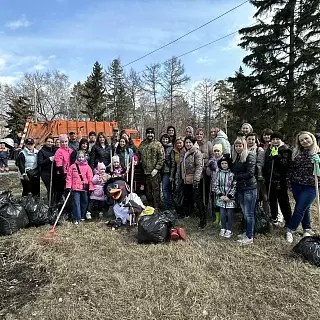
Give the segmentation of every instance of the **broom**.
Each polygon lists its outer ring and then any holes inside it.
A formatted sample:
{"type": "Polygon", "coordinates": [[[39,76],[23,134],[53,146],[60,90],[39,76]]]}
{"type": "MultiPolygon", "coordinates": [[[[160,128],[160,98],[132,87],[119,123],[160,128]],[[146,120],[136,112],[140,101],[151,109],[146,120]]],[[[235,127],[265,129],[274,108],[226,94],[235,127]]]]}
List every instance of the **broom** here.
{"type": "MultiPolygon", "coordinates": [[[[133,185],[134,175],[134,160],[132,157],[131,169],[131,173],[130,190],[130,200],[132,200],[133,185]]],[[[130,214],[130,221],[129,219],[130,226],[132,226],[134,222],[133,219],[133,214],[134,213],[130,214]]]]}

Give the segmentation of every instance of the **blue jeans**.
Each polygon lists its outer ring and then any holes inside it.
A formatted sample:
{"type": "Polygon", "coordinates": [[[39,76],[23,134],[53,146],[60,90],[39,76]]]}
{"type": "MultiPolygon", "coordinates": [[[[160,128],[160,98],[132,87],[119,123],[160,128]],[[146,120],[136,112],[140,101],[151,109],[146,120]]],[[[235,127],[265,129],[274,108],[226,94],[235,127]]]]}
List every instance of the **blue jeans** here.
{"type": "Polygon", "coordinates": [[[220,211],[221,223],[222,229],[226,229],[231,231],[232,229],[232,224],[233,208],[226,208],[220,207],[220,211]],[[228,227],[226,221],[228,218],[228,227]]]}
{"type": "Polygon", "coordinates": [[[257,196],[257,189],[253,189],[249,190],[238,190],[238,202],[242,210],[244,217],[245,226],[246,232],[246,236],[251,239],[253,237],[254,231],[254,212],[257,196]]]}
{"type": "Polygon", "coordinates": [[[310,214],[310,207],[312,203],[316,197],[316,191],[315,187],[311,186],[306,186],[298,184],[292,183],[292,190],[293,196],[296,202],[293,214],[287,226],[288,232],[295,232],[299,225],[301,223],[304,230],[311,229],[310,214]]]}
{"type": "Polygon", "coordinates": [[[84,191],[73,191],[73,213],[74,221],[78,221],[81,219],[85,219],[86,212],[88,204],[88,193],[84,191]]]}
{"type": "Polygon", "coordinates": [[[163,174],[162,179],[162,189],[164,200],[164,209],[167,210],[169,209],[169,204],[171,199],[170,186],[170,175],[168,174],[163,174]]]}

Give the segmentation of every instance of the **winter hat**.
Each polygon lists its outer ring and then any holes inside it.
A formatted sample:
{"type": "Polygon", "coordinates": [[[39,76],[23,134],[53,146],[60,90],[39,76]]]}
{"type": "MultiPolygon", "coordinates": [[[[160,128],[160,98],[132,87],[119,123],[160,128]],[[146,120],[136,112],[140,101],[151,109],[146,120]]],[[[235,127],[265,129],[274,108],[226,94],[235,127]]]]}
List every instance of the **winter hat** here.
{"type": "Polygon", "coordinates": [[[218,150],[222,153],[223,149],[222,144],[215,144],[213,147],[213,151],[218,150]]]}
{"type": "Polygon", "coordinates": [[[281,133],[277,131],[275,131],[271,134],[270,138],[272,141],[273,138],[277,138],[281,140],[283,140],[283,137],[281,133]]]}
{"type": "Polygon", "coordinates": [[[68,138],[67,134],[60,134],[59,139],[60,137],[60,142],[62,142],[68,140],[68,138]]]}
{"type": "Polygon", "coordinates": [[[97,170],[100,171],[103,169],[105,170],[106,168],[105,164],[103,162],[99,162],[97,166],[97,170]]]}
{"type": "Polygon", "coordinates": [[[223,156],[222,157],[222,158],[218,160],[217,164],[219,169],[222,170],[221,163],[223,161],[227,162],[228,164],[228,168],[231,169],[232,165],[232,160],[228,154],[223,156]]]}
{"type": "Polygon", "coordinates": [[[120,163],[120,159],[118,155],[116,155],[112,157],[112,163],[117,162],[118,162],[120,163]]]}
{"type": "Polygon", "coordinates": [[[146,128],[146,134],[151,132],[151,133],[155,134],[155,129],[153,127],[150,127],[146,128]]]}

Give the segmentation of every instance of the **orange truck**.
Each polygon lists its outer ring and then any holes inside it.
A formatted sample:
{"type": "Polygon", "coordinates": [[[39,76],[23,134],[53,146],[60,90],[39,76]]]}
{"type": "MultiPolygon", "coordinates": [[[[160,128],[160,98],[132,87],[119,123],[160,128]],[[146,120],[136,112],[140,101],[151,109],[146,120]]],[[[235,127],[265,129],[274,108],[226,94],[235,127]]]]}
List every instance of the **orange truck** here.
{"type": "MultiPolygon", "coordinates": [[[[70,132],[76,132],[79,138],[83,137],[88,138],[89,132],[93,131],[97,133],[104,132],[109,138],[112,136],[112,132],[113,128],[118,128],[117,122],[107,122],[79,121],[57,120],[53,120],[51,121],[33,123],[35,122],[30,123],[26,133],[26,137],[35,139],[35,145],[42,145],[46,137],[50,135],[55,139],[59,137],[60,134],[67,134],[70,132]]],[[[138,130],[133,129],[124,129],[130,138],[131,137],[134,143],[137,147],[140,145],[141,141],[138,130]]]]}

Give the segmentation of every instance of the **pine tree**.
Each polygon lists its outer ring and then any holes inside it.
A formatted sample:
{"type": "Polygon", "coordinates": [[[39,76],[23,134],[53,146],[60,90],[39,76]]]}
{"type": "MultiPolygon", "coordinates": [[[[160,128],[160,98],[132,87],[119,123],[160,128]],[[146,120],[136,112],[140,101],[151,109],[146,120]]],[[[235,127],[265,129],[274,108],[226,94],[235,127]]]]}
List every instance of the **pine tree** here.
{"type": "Polygon", "coordinates": [[[23,131],[26,123],[26,119],[33,116],[33,112],[31,109],[30,103],[28,98],[22,96],[22,97],[17,98],[12,100],[12,101],[9,105],[10,109],[7,113],[8,118],[6,128],[8,128],[13,135],[23,131]]]}
{"type": "MultiPolygon", "coordinates": [[[[263,109],[264,117],[268,117],[271,123],[280,125],[285,133],[292,135],[302,129],[312,130],[313,121],[309,119],[318,119],[318,105],[320,101],[319,82],[319,56],[320,50],[319,41],[320,25],[319,0],[304,1],[300,0],[290,0],[286,1],[280,0],[251,0],[252,4],[258,9],[254,17],[260,20],[255,26],[240,29],[241,39],[240,46],[244,49],[252,51],[243,60],[244,64],[253,70],[248,80],[252,91],[252,99],[258,103],[255,107],[251,101],[252,111],[259,112],[263,109]],[[266,13],[272,14],[271,22],[263,22],[266,13]]],[[[233,82],[240,80],[238,76],[233,82]]]]}
{"type": "Polygon", "coordinates": [[[130,97],[127,93],[125,86],[125,77],[123,69],[121,65],[120,59],[114,59],[109,66],[105,74],[106,78],[106,85],[108,93],[108,105],[110,112],[109,116],[111,120],[118,122],[119,126],[123,128],[128,125],[132,119],[131,111],[132,109],[132,103],[130,97]]]}
{"type": "Polygon", "coordinates": [[[106,107],[106,92],[104,84],[105,81],[103,69],[98,60],[94,65],[92,73],[88,76],[83,86],[83,91],[81,95],[85,100],[85,108],[80,111],[89,117],[90,121],[103,121],[105,117],[106,107]]]}

